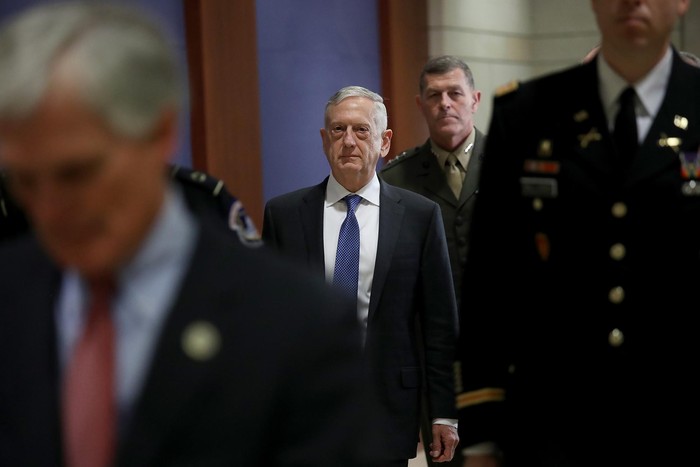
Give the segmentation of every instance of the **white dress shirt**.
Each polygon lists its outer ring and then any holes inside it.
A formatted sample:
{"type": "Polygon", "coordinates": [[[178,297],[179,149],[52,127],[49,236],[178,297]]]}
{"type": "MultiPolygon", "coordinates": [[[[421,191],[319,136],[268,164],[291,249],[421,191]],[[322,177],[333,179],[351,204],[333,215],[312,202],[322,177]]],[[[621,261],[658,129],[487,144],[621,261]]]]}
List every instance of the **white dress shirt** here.
{"type": "Polygon", "coordinates": [[[618,99],[621,92],[630,84],[634,87],[637,95],[635,108],[638,134],[638,140],[640,144],[644,141],[654,119],[662,104],[670,78],[673,54],[670,46],[665,55],[649,73],[636,83],[628,83],[611,69],[602,54],[597,61],[598,76],[600,89],[600,97],[608,122],[608,127],[612,132],[616,114],[619,109],[618,99]]]}
{"type": "MultiPolygon", "coordinates": [[[[378,178],[375,173],[372,180],[366,185],[354,193],[362,198],[355,211],[360,231],[360,254],[358,284],[357,305],[358,318],[362,324],[363,338],[366,333],[370,298],[377,251],[379,228],[380,183],[378,178]]],[[[328,283],[332,283],[334,272],[337,246],[340,228],[346,216],[347,206],[343,198],[351,193],[341,185],[331,174],[328,180],[324,205],[323,230],[325,269],[325,278],[328,283]]]]}

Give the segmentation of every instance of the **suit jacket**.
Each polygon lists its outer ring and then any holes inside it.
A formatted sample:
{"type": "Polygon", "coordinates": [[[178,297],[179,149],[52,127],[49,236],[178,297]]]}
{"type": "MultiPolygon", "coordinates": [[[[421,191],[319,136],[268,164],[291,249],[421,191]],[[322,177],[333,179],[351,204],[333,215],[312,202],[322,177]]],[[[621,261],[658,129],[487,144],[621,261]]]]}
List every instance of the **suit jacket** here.
{"type": "Polygon", "coordinates": [[[444,170],[438,163],[436,156],[431,151],[430,138],[421,146],[403,152],[387,163],[379,172],[380,178],[393,185],[416,192],[438,203],[442,213],[456,295],[458,305],[461,300],[461,283],[467,255],[472,213],[478,192],[478,183],[485,143],[485,135],[475,127],[474,147],[468,165],[460,196],[458,200],[447,184],[444,170]]]}
{"type": "MultiPolygon", "coordinates": [[[[248,249],[222,230],[202,224],[197,245],[186,275],[164,325],[142,389],[118,445],[116,466],[133,467],[174,466],[306,466],[353,465],[357,447],[363,440],[356,437],[364,432],[363,417],[359,329],[327,285],[290,267],[263,248],[248,249]],[[219,351],[207,359],[192,358],[183,348],[182,340],[194,323],[211,323],[221,339],[219,351]]],[[[58,365],[54,309],[61,271],[46,257],[33,238],[23,238],[0,248],[0,296],[3,302],[0,323],[0,464],[45,467],[62,465],[59,399],[60,378],[58,365]]]]}
{"type": "MultiPolygon", "coordinates": [[[[373,391],[379,403],[377,414],[373,418],[382,431],[380,439],[382,453],[394,459],[415,458],[418,438],[420,387],[425,376],[431,417],[456,418],[454,399],[453,365],[457,324],[456,309],[444,232],[439,206],[417,194],[381,182],[378,246],[370,301],[365,351],[366,366],[373,384],[373,391]],[[416,318],[422,323],[424,355],[420,355],[416,338],[416,318]],[[426,375],[421,375],[420,358],[426,359],[426,375]]],[[[263,227],[263,240],[272,247],[293,258],[324,277],[323,229],[323,212],[327,178],[321,184],[273,198],[266,204],[263,227]]]]}
{"type": "Polygon", "coordinates": [[[700,70],[683,62],[674,51],[670,80],[663,103],[631,166],[617,170],[615,149],[599,96],[596,61],[527,82],[496,98],[481,175],[479,199],[475,207],[464,293],[471,298],[463,304],[461,354],[478,358],[462,358],[462,377],[467,393],[457,402],[462,407],[460,433],[462,445],[488,440],[499,441],[511,466],[635,465],[643,462],[682,465],[695,460],[696,439],[674,420],[678,416],[694,419],[699,415],[698,385],[694,370],[700,344],[688,310],[697,308],[696,290],[700,277],[700,194],[694,181],[700,174],[695,166],[700,140],[700,70]]]}
{"type": "Polygon", "coordinates": [[[0,242],[13,238],[20,235],[28,230],[28,223],[25,217],[9,193],[6,187],[5,177],[4,173],[0,170],[0,242]]]}

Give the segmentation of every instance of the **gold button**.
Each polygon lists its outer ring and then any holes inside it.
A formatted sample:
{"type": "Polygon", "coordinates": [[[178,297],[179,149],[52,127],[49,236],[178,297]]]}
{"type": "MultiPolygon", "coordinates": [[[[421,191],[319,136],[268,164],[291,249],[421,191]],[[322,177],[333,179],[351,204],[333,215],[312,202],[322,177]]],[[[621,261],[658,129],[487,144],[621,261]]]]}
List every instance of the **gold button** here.
{"type": "Polygon", "coordinates": [[[537,155],[541,157],[547,157],[551,156],[552,152],[552,141],[547,139],[543,139],[545,140],[541,140],[538,148],[537,155]]]}
{"type": "Polygon", "coordinates": [[[613,204],[611,211],[613,216],[617,218],[621,218],[626,216],[627,212],[627,207],[625,203],[621,202],[617,202],[613,204]]]}
{"type": "Polygon", "coordinates": [[[624,258],[626,253],[626,249],[624,245],[621,243],[616,243],[611,246],[610,251],[610,257],[613,259],[618,261],[623,259],[624,258]]]}
{"type": "Polygon", "coordinates": [[[616,328],[610,332],[608,337],[609,343],[610,345],[614,347],[618,347],[622,345],[624,341],[624,336],[622,332],[618,329],[616,328]]]}
{"type": "Polygon", "coordinates": [[[204,321],[195,321],[187,326],[182,335],[182,343],[183,351],[192,359],[198,361],[205,361],[211,359],[218,353],[221,346],[221,336],[217,328],[211,323],[204,321]]]}
{"type": "Polygon", "coordinates": [[[206,180],[206,175],[201,172],[195,171],[190,174],[191,179],[194,181],[202,183],[206,180]]]}
{"type": "Polygon", "coordinates": [[[543,207],[543,202],[541,198],[534,198],[532,204],[534,210],[537,211],[541,211],[543,207]]]}
{"type": "Polygon", "coordinates": [[[618,304],[620,303],[624,300],[625,296],[624,290],[622,287],[618,286],[613,288],[609,291],[609,299],[611,303],[618,304]]]}

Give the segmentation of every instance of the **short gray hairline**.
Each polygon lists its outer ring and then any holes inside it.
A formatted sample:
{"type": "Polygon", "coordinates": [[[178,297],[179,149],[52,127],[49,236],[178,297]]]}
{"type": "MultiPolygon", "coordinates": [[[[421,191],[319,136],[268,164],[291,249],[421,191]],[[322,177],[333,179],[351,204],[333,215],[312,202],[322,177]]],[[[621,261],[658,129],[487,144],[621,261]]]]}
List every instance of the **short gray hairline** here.
{"type": "Polygon", "coordinates": [[[0,115],[6,118],[21,118],[30,115],[40,103],[50,85],[55,69],[72,59],[78,65],[68,73],[75,73],[80,98],[103,119],[115,133],[129,137],[142,138],[150,134],[163,111],[169,108],[179,110],[184,103],[184,83],[174,51],[156,22],[143,15],[134,7],[102,3],[68,3],[64,4],[46,4],[19,15],[14,21],[5,25],[0,36],[0,50],[8,50],[0,55],[0,66],[11,66],[20,71],[0,81],[0,115]],[[20,39],[31,34],[37,37],[29,47],[24,47],[20,39]]]}
{"type": "Polygon", "coordinates": [[[347,86],[340,89],[329,98],[325,107],[324,118],[324,126],[328,127],[328,119],[329,109],[347,98],[354,97],[360,97],[368,99],[374,103],[373,108],[373,113],[372,117],[381,134],[388,129],[388,117],[386,107],[384,103],[384,99],[378,94],[366,88],[359,86],[347,86]]]}

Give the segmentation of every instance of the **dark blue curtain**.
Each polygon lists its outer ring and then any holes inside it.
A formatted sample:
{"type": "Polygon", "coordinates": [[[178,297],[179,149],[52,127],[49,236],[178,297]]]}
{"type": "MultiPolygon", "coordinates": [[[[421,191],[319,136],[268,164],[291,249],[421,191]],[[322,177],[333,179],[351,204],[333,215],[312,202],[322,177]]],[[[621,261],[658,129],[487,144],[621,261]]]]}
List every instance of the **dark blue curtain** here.
{"type": "Polygon", "coordinates": [[[334,92],[345,85],[361,85],[381,94],[378,22],[378,8],[375,0],[296,0],[292,1],[256,0],[259,81],[260,87],[261,130],[263,154],[263,192],[265,201],[275,195],[320,182],[330,171],[323,152],[319,130],[322,126],[325,103],[334,92]]]}

